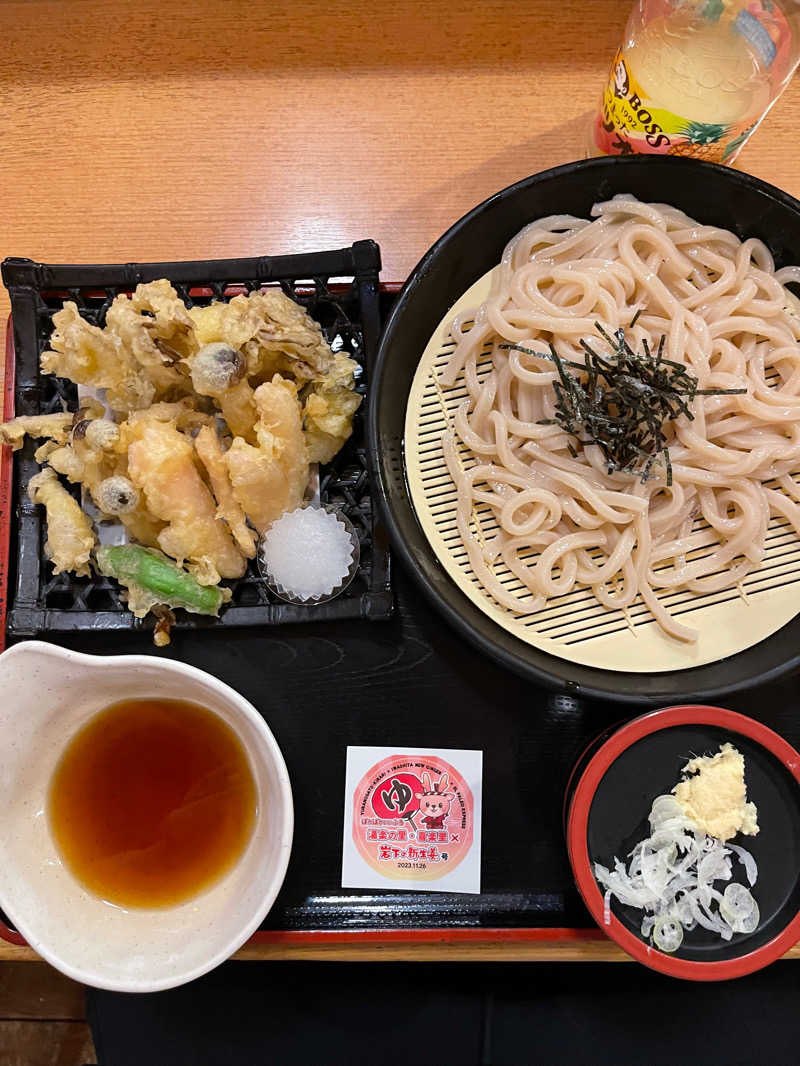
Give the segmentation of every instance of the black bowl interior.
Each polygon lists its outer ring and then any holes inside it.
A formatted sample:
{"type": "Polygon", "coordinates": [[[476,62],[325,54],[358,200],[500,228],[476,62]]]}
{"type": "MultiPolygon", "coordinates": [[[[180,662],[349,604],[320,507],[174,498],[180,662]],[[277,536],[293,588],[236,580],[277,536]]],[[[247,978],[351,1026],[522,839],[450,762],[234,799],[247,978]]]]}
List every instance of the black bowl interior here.
{"type": "Polygon", "coordinates": [[[648,675],[613,672],[569,663],[529,646],[496,625],[456,587],[440,565],[418,523],[406,484],[403,454],[404,420],[409,389],[420,357],[441,318],[470,285],[498,262],[505,245],[527,222],[546,215],[565,212],[586,218],[593,204],[619,193],[632,193],[644,200],[674,204],[702,222],[730,228],[741,237],[758,236],[769,246],[779,266],[800,262],[800,204],[791,197],[755,178],[724,167],[679,158],[634,156],[580,161],[532,176],[493,196],[456,223],[428,252],[410,276],[384,331],[369,400],[368,430],[378,494],[394,545],[433,602],[467,639],[502,663],[533,680],[574,695],[581,693],[633,703],[661,704],[667,699],[707,699],[773,677],[800,661],[800,621],[798,617],[769,639],[727,660],[687,670],[648,675]]]}
{"type": "Polygon", "coordinates": [[[564,829],[565,837],[567,836],[569,815],[572,799],[583,774],[590,761],[603,745],[624,723],[614,723],[604,730],[591,741],[581,753],[576,761],[570,774],[564,794],[562,809],[562,822],[564,829]]]}
{"type": "MultiPolygon", "coordinates": [[[[680,771],[690,757],[699,754],[712,754],[726,741],[732,742],[744,756],[748,797],[758,808],[760,832],[754,837],[737,836],[732,842],[750,850],[758,865],[758,879],[752,891],[760,910],[760,927],[751,935],[735,935],[729,943],[699,926],[687,934],[675,957],[695,962],[712,962],[729,960],[751,952],[778,935],[800,910],[800,785],[777,758],[752,739],[725,729],[702,725],[671,727],[654,733],[634,743],[619,756],[604,775],[594,795],[588,819],[587,843],[590,860],[609,866],[616,855],[624,861],[637,842],[649,835],[648,815],[654,797],[669,792],[680,779],[680,771]]],[[[635,936],[639,937],[643,912],[612,901],[612,911],[635,936]]],[[[743,865],[733,858],[733,879],[747,885],[743,865]]]]}

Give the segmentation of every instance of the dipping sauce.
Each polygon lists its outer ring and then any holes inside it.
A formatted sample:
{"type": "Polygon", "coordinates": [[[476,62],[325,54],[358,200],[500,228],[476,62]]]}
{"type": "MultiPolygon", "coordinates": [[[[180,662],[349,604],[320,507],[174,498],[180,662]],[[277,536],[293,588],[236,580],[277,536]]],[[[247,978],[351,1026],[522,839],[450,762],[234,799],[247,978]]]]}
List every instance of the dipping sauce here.
{"type": "Polygon", "coordinates": [[[150,908],[178,904],[202,892],[232,868],[249,842],[255,819],[258,796],[245,750],[236,733],[216,714],[197,704],[176,700],[124,700],[98,713],[73,737],[57,765],[50,784],[47,806],[52,833],[65,865],[91,893],[121,906],[150,908]]]}

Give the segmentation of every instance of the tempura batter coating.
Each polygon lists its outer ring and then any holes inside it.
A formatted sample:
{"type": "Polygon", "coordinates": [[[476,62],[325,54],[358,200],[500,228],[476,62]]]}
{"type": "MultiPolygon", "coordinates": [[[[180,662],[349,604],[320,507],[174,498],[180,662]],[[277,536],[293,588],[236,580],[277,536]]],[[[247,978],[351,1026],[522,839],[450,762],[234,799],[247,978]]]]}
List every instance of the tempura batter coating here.
{"type": "Polygon", "coordinates": [[[256,553],[256,541],[252,530],[248,527],[245,514],[235,496],[229,478],[224,454],[218,437],[212,426],[202,427],[195,439],[195,448],[208,474],[212,489],[218,505],[217,515],[225,521],[230,529],[236,543],[245,556],[252,559],[256,553]]]}
{"type": "Polygon", "coordinates": [[[283,513],[300,505],[309,479],[309,466],[295,386],[276,375],[271,382],[260,385],[254,395],[258,418],[255,429],[258,442],[257,448],[237,437],[224,457],[235,498],[258,531],[262,532],[283,513]]]}
{"type": "Polygon", "coordinates": [[[60,444],[66,443],[72,423],[73,416],[71,412],[35,416],[20,416],[0,425],[0,444],[10,444],[14,452],[22,447],[25,435],[37,438],[47,438],[60,444]]]}
{"type": "Polygon", "coordinates": [[[191,432],[207,424],[214,424],[214,415],[198,409],[196,401],[187,397],[178,401],[172,402],[159,402],[142,411],[131,412],[127,420],[120,424],[120,437],[123,449],[127,450],[127,445],[130,441],[130,428],[143,419],[167,422],[172,422],[177,429],[186,432],[191,432]]]}
{"type": "Polygon", "coordinates": [[[45,552],[53,564],[54,572],[70,571],[80,576],[89,576],[89,559],[95,544],[95,537],[91,522],[78,503],[63,486],[52,469],[46,468],[30,479],[27,490],[32,503],[45,505],[47,520],[47,539],[45,543],[45,552]]]}
{"type": "MultiPolygon", "coordinates": [[[[100,511],[107,514],[98,488],[115,475],[124,474],[125,460],[117,451],[120,435],[119,426],[104,418],[79,419],[77,414],[67,443],[47,451],[46,460],[53,469],[74,484],[79,484],[85,488],[100,511]]],[[[38,455],[42,454],[43,449],[39,449],[38,455]]]]}
{"type": "Polygon", "coordinates": [[[303,413],[303,419],[310,462],[327,463],[335,456],[352,433],[353,417],[361,402],[361,396],[354,392],[354,375],[358,365],[343,352],[337,352],[327,373],[314,382],[307,397],[303,413]]]}
{"type": "Polygon", "coordinates": [[[213,398],[233,435],[243,437],[250,443],[256,444],[254,429],[256,414],[252,388],[246,378],[247,362],[243,353],[222,342],[212,342],[200,348],[188,361],[192,385],[198,394],[213,398]]]}
{"type": "Polygon", "coordinates": [[[149,312],[153,317],[153,335],[164,343],[163,348],[170,346],[174,352],[185,355],[194,350],[193,323],[188,310],[175,289],[167,279],[160,279],[147,283],[139,283],[131,299],[132,306],[139,312],[149,312]]]}
{"type": "Polygon", "coordinates": [[[156,318],[142,315],[136,308],[131,298],[121,293],[114,301],[107,311],[106,322],[109,333],[118,338],[121,345],[133,358],[154,387],[156,397],[185,392],[190,388],[186,376],[174,365],[181,356],[169,344],[158,337],[156,318]]]}
{"type": "Polygon", "coordinates": [[[194,324],[195,338],[199,349],[209,344],[221,342],[236,350],[243,350],[245,344],[253,339],[261,324],[259,316],[250,307],[249,298],[245,296],[238,296],[228,303],[216,301],[206,306],[194,306],[188,312],[194,324]]]}
{"type": "MultiPolygon", "coordinates": [[[[115,478],[125,478],[127,474],[127,442],[121,443],[122,431],[128,424],[118,425],[102,418],[76,421],[66,443],[60,446],[50,442],[36,450],[37,461],[49,463],[50,467],[73,483],[82,485],[89,493],[102,515],[113,514],[126,528],[133,539],[147,546],[155,546],[164,523],[150,516],[142,500],[137,501],[137,505],[123,511],[111,511],[107,505],[107,495],[102,488],[115,478]]],[[[150,410],[160,409],[160,404],[150,410]]]]}
{"type": "Polygon", "coordinates": [[[42,371],[67,378],[78,384],[106,389],[108,402],[112,409],[123,412],[148,406],[153,400],[155,387],[136,362],[132,354],[113,333],[99,329],[81,317],[75,303],[69,301],[52,317],[55,329],[50,339],[51,348],[42,354],[40,364],[42,371]]]}
{"type": "Polygon", "coordinates": [[[180,563],[187,561],[200,584],[215,584],[221,578],[241,577],[245,569],[245,560],[234,544],[231,535],[221,520],[217,518],[214,500],[195,466],[193,443],[170,423],[151,418],[141,417],[129,428],[133,438],[128,448],[128,476],[144,496],[149,514],[167,523],[157,538],[159,546],[180,563]]]}
{"type": "MultiPolygon", "coordinates": [[[[276,369],[288,369],[296,377],[310,379],[326,373],[331,365],[333,354],[318,324],[301,305],[287,296],[280,289],[268,289],[254,292],[249,297],[250,309],[261,317],[262,325],[247,348],[248,356],[259,358],[259,369],[254,372],[270,372],[273,367],[270,355],[288,356],[276,369]]],[[[244,297],[236,297],[231,303],[235,303],[244,297]]]]}
{"type": "Polygon", "coordinates": [[[332,362],[333,354],[318,324],[301,305],[287,296],[279,289],[266,289],[236,296],[228,304],[214,303],[205,308],[193,308],[190,313],[195,323],[195,333],[200,345],[221,341],[245,353],[248,360],[248,375],[259,379],[270,378],[277,372],[284,372],[303,382],[326,373],[332,362]]]}
{"type": "Polygon", "coordinates": [[[120,434],[118,426],[105,418],[93,419],[81,419],[73,425],[67,443],[49,453],[48,462],[57,472],[62,474],[72,482],[84,485],[93,496],[97,484],[114,473],[118,460],[116,449],[120,434]]]}

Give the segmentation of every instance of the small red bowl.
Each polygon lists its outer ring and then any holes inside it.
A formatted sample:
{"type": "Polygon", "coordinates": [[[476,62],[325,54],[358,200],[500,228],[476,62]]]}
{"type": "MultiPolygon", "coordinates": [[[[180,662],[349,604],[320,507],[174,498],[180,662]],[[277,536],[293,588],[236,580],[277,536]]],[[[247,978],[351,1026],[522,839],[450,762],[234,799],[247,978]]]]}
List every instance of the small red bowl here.
{"type": "Polygon", "coordinates": [[[656,710],[618,727],[600,743],[592,743],[578,762],[569,783],[565,800],[565,826],[570,862],[579,892],[597,924],[629,955],[651,968],[671,976],[700,981],[730,979],[752,973],[779,958],[800,939],[800,754],[783,739],[759,722],[732,711],[716,707],[688,705],[656,710]],[[752,852],[758,864],[759,876],[753,891],[761,912],[761,922],[753,934],[735,935],[729,943],[699,928],[690,932],[676,954],[665,954],[642,939],[638,931],[643,912],[612,902],[609,924],[604,922],[604,895],[592,872],[595,861],[608,865],[615,856],[626,857],[637,841],[648,835],[647,818],[653,798],[668,791],[678,782],[683,765],[692,755],[711,753],[728,740],[744,754],[748,797],[759,807],[759,835],[735,840],[752,852]]]}

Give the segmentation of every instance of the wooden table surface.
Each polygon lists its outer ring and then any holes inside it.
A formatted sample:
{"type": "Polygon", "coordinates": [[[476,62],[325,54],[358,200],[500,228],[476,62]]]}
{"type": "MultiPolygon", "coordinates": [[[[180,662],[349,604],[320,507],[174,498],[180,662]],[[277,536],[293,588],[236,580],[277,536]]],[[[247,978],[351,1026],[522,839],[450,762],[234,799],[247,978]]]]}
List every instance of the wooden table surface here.
{"type": "MultiPolygon", "coordinates": [[[[0,76],[0,257],[18,254],[53,263],[208,258],[282,253],[338,246],[369,236],[382,245],[385,280],[401,281],[438,235],[477,202],[523,176],[582,156],[584,132],[627,15],[625,0],[560,0],[559,4],[406,0],[375,0],[369,5],[331,5],[321,0],[295,0],[291,6],[272,0],[141,0],[135,5],[119,0],[0,0],[0,26],[5,44],[0,76]]],[[[599,935],[511,945],[507,943],[310,944],[280,938],[248,945],[241,958],[625,959],[621,950],[599,935]]],[[[739,166],[800,197],[792,132],[800,103],[800,81],[794,82],[740,157],[739,166]]],[[[0,941],[0,959],[33,959],[35,952],[0,941]]],[[[0,317],[8,312],[8,296],[1,290],[0,317]]]]}
{"type": "MultiPolygon", "coordinates": [[[[0,81],[0,201],[3,205],[0,255],[23,255],[46,261],[89,262],[241,256],[335,247],[369,236],[382,245],[385,280],[401,281],[442,230],[486,196],[527,175],[581,156],[584,133],[627,16],[627,0],[565,0],[512,5],[505,0],[375,0],[368,4],[333,5],[323,0],[193,0],[140,0],[135,4],[113,0],[0,0],[0,28],[4,41],[0,81]]],[[[800,79],[784,95],[739,159],[743,167],[800,197],[793,136],[800,99],[800,79]]],[[[9,306],[3,292],[0,314],[9,306]]]]}

